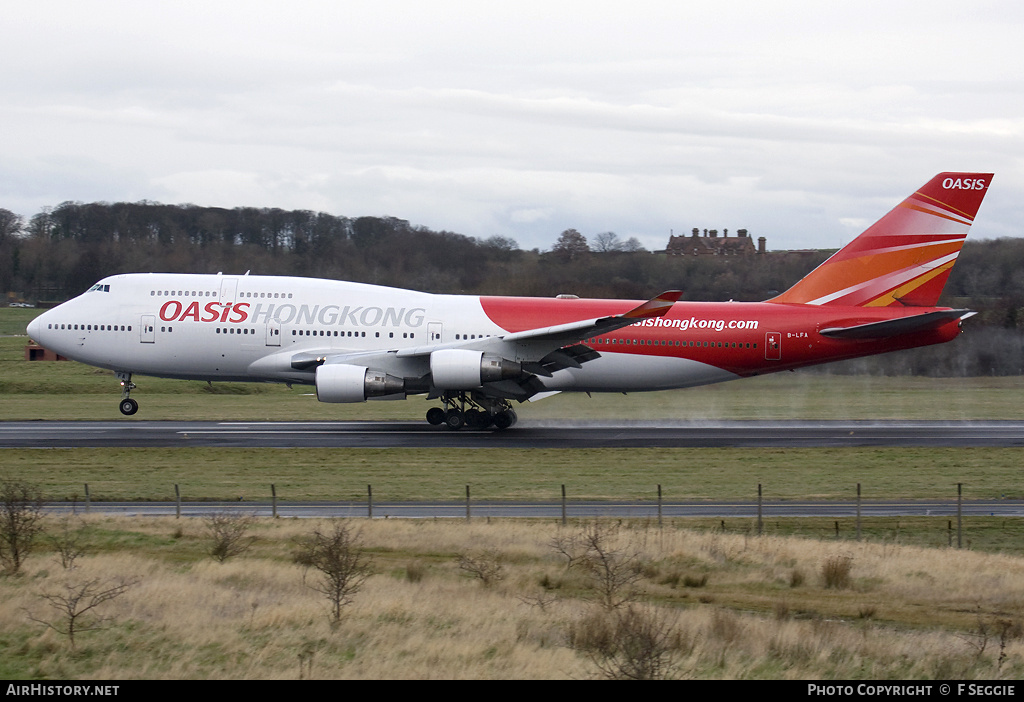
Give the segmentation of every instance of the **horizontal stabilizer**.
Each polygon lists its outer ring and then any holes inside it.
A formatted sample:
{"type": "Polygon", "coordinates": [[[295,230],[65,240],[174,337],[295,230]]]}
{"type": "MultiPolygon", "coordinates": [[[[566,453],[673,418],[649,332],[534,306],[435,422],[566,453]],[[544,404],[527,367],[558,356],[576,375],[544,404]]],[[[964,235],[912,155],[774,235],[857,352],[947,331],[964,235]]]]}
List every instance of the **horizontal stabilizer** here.
{"type": "Polygon", "coordinates": [[[955,319],[964,319],[975,314],[972,310],[961,309],[952,309],[869,323],[845,327],[833,327],[820,330],[820,334],[828,337],[842,339],[874,339],[891,337],[934,329],[938,328],[955,319]]]}

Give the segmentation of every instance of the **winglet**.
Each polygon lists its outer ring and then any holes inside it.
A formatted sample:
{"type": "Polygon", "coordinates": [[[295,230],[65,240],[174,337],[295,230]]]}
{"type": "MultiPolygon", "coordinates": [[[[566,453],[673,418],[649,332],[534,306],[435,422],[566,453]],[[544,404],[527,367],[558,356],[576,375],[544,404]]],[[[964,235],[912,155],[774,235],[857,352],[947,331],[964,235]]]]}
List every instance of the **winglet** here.
{"type": "Polygon", "coordinates": [[[670,310],[672,306],[681,296],[684,292],[677,290],[666,291],[637,307],[621,315],[621,317],[629,319],[638,319],[660,317],[665,315],[670,310]]]}

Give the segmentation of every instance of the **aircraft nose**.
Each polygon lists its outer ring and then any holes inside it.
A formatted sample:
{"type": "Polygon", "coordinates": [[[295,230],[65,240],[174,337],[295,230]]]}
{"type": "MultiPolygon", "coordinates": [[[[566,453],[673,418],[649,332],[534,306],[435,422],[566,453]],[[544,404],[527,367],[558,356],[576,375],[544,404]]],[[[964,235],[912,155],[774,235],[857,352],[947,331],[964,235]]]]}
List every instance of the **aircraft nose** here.
{"type": "Polygon", "coordinates": [[[30,338],[35,341],[41,343],[40,337],[43,333],[45,326],[43,319],[46,315],[45,311],[44,313],[38,316],[27,325],[27,333],[30,338]]]}

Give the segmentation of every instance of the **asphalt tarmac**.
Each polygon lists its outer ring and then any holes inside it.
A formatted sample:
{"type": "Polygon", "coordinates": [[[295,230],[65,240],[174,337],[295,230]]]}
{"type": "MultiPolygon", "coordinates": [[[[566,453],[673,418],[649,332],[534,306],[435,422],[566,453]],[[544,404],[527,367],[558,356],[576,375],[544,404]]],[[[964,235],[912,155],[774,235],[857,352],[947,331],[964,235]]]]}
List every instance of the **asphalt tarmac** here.
{"type": "Polygon", "coordinates": [[[433,448],[539,448],[730,447],[775,448],[884,446],[889,447],[1024,447],[1024,421],[707,421],[523,421],[507,431],[469,430],[452,431],[420,422],[345,421],[341,422],[185,422],[124,419],[119,421],[85,422],[42,421],[28,422],[0,422],[0,448],[129,447],[181,447],[186,446],[296,448],[300,447],[433,448]]]}

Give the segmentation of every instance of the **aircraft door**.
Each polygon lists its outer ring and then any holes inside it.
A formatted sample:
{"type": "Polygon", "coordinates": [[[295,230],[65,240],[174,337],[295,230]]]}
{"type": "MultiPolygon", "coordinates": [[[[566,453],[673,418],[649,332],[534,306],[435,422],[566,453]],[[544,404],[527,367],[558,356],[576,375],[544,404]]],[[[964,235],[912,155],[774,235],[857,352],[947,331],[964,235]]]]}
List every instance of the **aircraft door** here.
{"type": "Polygon", "coordinates": [[[238,279],[236,278],[223,278],[221,282],[220,299],[221,304],[233,303],[236,299],[238,279]]]}
{"type": "Polygon", "coordinates": [[[782,335],[778,332],[767,332],[765,339],[765,359],[777,361],[781,359],[781,343],[782,335]]]}
{"type": "Polygon", "coordinates": [[[140,343],[155,343],[155,315],[143,315],[141,319],[141,332],[140,343]]]}
{"type": "Polygon", "coordinates": [[[443,324],[440,322],[430,322],[428,325],[428,338],[430,342],[435,342],[439,343],[442,342],[442,338],[443,324]]]}
{"type": "Polygon", "coordinates": [[[266,346],[281,346],[281,338],[280,334],[281,330],[281,326],[279,322],[275,320],[268,321],[266,332],[266,346]]]}

